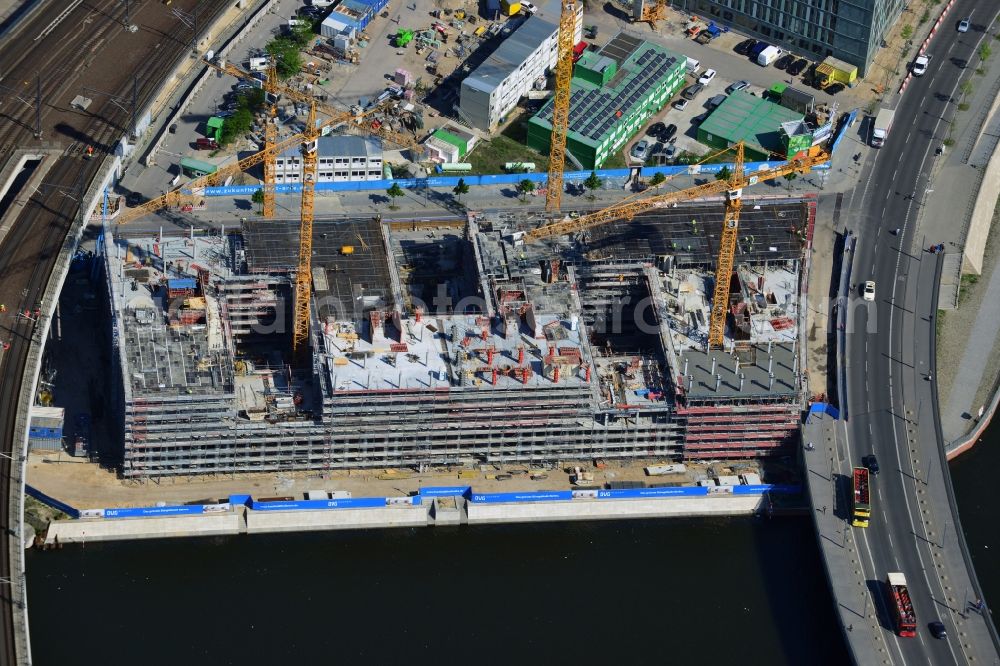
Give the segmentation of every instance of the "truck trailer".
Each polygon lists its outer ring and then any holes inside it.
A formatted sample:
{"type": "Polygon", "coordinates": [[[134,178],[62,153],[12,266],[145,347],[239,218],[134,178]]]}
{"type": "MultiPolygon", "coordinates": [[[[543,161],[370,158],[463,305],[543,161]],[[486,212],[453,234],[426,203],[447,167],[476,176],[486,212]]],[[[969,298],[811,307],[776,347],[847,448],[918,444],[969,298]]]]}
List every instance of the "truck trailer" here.
{"type": "Polygon", "coordinates": [[[887,587],[890,599],[889,606],[891,610],[896,631],[900,637],[914,637],[916,633],[916,617],[906,583],[905,574],[898,572],[890,572],[887,576],[887,587]]]}
{"type": "Polygon", "coordinates": [[[864,467],[857,467],[853,469],[853,488],[852,521],[852,526],[867,528],[871,514],[870,493],[870,481],[869,470],[864,467]]]}
{"type": "Polygon", "coordinates": [[[881,148],[884,144],[891,127],[894,116],[894,110],[891,109],[881,108],[874,120],[872,129],[871,144],[872,147],[881,148]]]}

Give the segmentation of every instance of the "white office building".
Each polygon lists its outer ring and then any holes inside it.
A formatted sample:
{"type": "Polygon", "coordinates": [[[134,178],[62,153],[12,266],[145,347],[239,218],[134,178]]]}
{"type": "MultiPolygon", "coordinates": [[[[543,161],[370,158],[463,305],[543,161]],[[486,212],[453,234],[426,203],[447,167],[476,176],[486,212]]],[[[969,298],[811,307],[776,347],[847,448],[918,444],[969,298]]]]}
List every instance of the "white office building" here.
{"type": "MultiPolygon", "coordinates": [[[[383,176],[383,155],[381,142],[377,138],[344,135],[322,136],[318,141],[318,182],[339,182],[380,180],[383,176]]],[[[299,148],[290,148],[277,157],[276,162],[275,183],[301,183],[303,159],[299,148]]]]}
{"type": "MultiPolygon", "coordinates": [[[[531,90],[533,82],[555,66],[557,59],[559,3],[551,3],[548,9],[528,18],[474,71],[462,82],[459,103],[456,110],[460,118],[471,126],[484,131],[493,131],[516,106],[519,100],[531,90]]],[[[578,3],[574,44],[579,43],[582,37],[583,5],[578,3]]]]}

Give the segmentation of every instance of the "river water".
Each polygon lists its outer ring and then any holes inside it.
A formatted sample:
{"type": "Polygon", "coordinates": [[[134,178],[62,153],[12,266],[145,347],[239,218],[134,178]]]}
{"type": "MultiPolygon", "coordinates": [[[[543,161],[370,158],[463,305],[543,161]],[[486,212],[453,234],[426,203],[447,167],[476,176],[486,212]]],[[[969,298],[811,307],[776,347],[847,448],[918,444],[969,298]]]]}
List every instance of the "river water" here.
{"type": "Polygon", "coordinates": [[[808,518],[743,518],[735,519],[637,521],[429,528],[89,544],[27,555],[31,637],[36,664],[280,664],[317,660],[353,664],[434,663],[569,663],[662,664],[737,658],[751,664],[844,664],[847,659],[808,518]]]}
{"type": "MultiPolygon", "coordinates": [[[[28,551],[28,579],[31,637],[36,664],[209,664],[280,664],[316,660],[351,664],[453,662],[504,664],[519,662],[661,664],[736,658],[754,664],[847,664],[810,520],[788,517],[606,522],[405,529],[91,544],[46,552],[28,551]]],[[[1000,423],[996,421],[975,448],[951,464],[964,529],[987,600],[1000,604],[1000,530],[996,530],[995,478],[1000,465],[1000,423]]]]}

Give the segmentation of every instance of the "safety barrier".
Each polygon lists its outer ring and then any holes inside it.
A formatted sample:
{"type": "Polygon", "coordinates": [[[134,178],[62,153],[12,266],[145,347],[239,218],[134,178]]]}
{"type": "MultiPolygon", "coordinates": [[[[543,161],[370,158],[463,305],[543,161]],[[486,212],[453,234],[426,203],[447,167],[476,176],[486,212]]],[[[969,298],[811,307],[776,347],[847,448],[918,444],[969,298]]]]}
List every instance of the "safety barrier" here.
{"type": "Polygon", "coordinates": [[[319,500],[282,501],[260,502],[251,499],[250,508],[256,511],[282,511],[371,508],[401,505],[416,505],[421,504],[421,499],[418,495],[411,497],[372,497],[341,499],[319,500]]]}
{"type": "Polygon", "coordinates": [[[80,517],[80,511],[77,509],[67,504],[49,496],[41,491],[29,485],[25,484],[25,493],[43,503],[66,514],[75,519],[80,517]]]}
{"type": "Polygon", "coordinates": [[[418,492],[418,496],[427,497],[467,496],[471,493],[471,486],[443,486],[439,487],[421,487],[418,492]]]}
{"type": "MultiPolygon", "coordinates": [[[[420,190],[434,188],[452,188],[462,179],[467,186],[515,185],[525,179],[537,184],[545,183],[548,177],[546,173],[517,173],[510,174],[473,175],[402,179],[384,179],[368,181],[333,182],[319,182],[314,185],[317,192],[340,192],[385,190],[395,184],[404,189],[420,190]]],[[[652,167],[642,167],[642,176],[648,177],[660,172],[668,177],[680,174],[697,175],[713,175],[725,168],[732,168],[730,163],[652,167]]],[[[204,196],[228,196],[251,195],[260,189],[260,185],[232,185],[202,188],[204,196]]],[[[633,172],[629,169],[608,169],[595,172],[601,179],[617,179],[628,178],[633,172]]],[[[744,169],[749,173],[775,167],[784,163],[780,161],[747,162],[744,169]]],[[[275,185],[275,191],[280,194],[301,193],[301,183],[282,183],[275,185]]],[[[563,174],[566,181],[583,181],[591,175],[591,171],[574,171],[563,174]]],[[[829,169],[829,164],[820,164],[811,169],[824,170],[829,169]]]]}
{"type": "Polygon", "coordinates": [[[230,511],[232,506],[227,503],[222,504],[200,505],[176,505],[145,507],[135,507],[113,508],[83,510],[80,516],[86,518],[102,518],[109,519],[190,515],[200,515],[208,513],[221,513],[230,511]]]}

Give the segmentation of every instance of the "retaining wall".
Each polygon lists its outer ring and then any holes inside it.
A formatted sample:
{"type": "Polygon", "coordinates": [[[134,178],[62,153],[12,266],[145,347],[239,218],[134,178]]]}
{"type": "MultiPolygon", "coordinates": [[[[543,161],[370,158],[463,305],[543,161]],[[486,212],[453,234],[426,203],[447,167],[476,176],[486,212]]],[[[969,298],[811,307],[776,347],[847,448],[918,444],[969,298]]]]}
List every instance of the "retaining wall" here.
{"type": "Polygon", "coordinates": [[[177,516],[150,518],[135,518],[111,521],[97,520],[73,520],[55,521],[50,524],[45,544],[83,543],[90,541],[125,540],[138,539],[222,535],[234,535],[240,533],[242,518],[237,512],[230,512],[222,514],[209,514],[193,516],[177,516]]]}
{"type": "Polygon", "coordinates": [[[409,527],[427,526],[429,521],[428,513],[429,507],[429,505],[399,506],[335,510],[293,511],[261,511],[247,510],[246,515],[247,532],[252,533],[372,528],[409,527]]]}
{"type": "Polygon", "coordinates": [[[473,524],[573,520],[622,519],[665,517],[686,517],[720,515],[743,515],[752,514],[758,510],[762,498],[758,495],[733,495],[693,498],[606,500],[579,500],[556,502],[511,503],[505,504],[467,503],[468,523],[473,524]]]}

